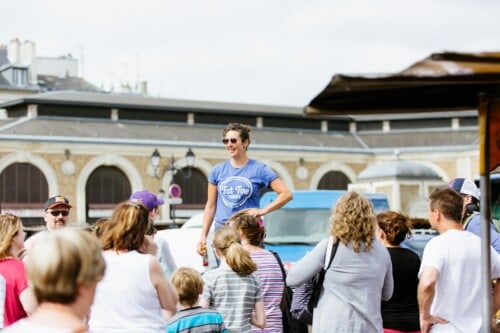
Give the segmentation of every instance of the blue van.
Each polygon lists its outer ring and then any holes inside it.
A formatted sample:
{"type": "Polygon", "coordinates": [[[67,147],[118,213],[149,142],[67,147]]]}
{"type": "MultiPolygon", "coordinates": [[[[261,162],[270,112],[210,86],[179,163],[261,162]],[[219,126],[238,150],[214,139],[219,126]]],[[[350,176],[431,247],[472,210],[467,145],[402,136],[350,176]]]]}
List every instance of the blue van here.
{"type": "MultiPolygon", "coordinates": [[[[264,241],[265,248],[277,252],[282,260],[286,268],[301,258],[317,244],[321,240],[327,237],[329,232],[331,209],[337,201],[346,191],[342,190],[300,190],[292,192],[294,198],[283,207],[263,217],[267,235],[264,241]]],[[[377,193],[364,193],[373,203],[376,212],[389,210],[388,200],[386,195],[377,193]]],[[[277,195],[275,192],[267,192],[260,198],[260,206],[264,207],[276,199],[277,195]]]]}

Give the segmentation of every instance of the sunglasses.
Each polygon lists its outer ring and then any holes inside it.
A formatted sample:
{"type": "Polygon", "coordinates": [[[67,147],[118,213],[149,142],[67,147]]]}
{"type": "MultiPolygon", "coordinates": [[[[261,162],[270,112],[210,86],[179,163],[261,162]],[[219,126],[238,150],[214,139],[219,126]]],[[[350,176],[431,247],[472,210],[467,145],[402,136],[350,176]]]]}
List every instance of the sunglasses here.
{"type": "Polygon", "coordinates": [[[54,210],[56,211],[52,211],[48,212],[53,216],[56,217],[60,215],[60,214],[65,217],[69,215],[69,211],[68,210],[64,210],[58,211],[60,210],[54,210]]]}
{"type": "Polygon", "coordinates": [[[223,144],[225,144],[225,145],[229,143],[230,141],[233,145],[234,144],[238,142],[238,139],[236,138],[231,138],[229,139],[226,138],[222,139],[223,144]]]}

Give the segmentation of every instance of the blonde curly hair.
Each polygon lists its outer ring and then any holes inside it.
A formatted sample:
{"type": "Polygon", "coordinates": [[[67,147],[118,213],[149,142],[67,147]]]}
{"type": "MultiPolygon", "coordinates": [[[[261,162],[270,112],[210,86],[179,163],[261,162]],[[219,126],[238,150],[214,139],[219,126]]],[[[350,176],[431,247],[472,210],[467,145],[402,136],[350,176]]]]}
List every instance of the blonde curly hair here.
{"type": "Polygon", "coordinates": [[[332,215],[330,219],[331,226],[330,230],[330,234],[347,246],[351,242],[354,252],[360,252],[362,248],[366,252],[370,251],[374,242],[377,225],[376,218],[373,206],[369,199],[361,193],[350,191],[341,196],[332,210],[332,215]]]}

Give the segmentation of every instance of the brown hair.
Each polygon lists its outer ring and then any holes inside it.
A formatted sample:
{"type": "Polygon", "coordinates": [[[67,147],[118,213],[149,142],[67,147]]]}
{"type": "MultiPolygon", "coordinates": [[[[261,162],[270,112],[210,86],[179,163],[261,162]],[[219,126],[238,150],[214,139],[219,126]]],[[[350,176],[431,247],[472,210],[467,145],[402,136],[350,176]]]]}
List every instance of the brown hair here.
{"type": "Polygon", "coordinates": [[[214,235],[213,242],[213,246],[220,251],[225,258],[227,263],[232,270],[239,274],[248,275],[257,270],[257,266],[251,258],[248,252],[243,248],[239,242],[240,241],[237,233],[235,229],[226,225],[217,230],[214,235]]]}
{"type": "Polygon", "coordinates": [[[100,217],[95,223],[90,226],[90,230],[91,234],[92,234],[98,238],[100,238],[104,224],[108,221],[109,218],[105,217],[100,217]]]}
{"type": "Polygon", "coordinates": [[[248,141],[250,145],[250,136],[249,134],[251,130],[251,127],[247,125],[239,123],[229,123],[227,127],[223,130],[223,139],[229,131],[235,131],[239,133],[242,142],[248,141]]]}
{"type": "Polygon", "coordinates": [[[17,235],[19,231],[23,226],[20,218],[13,214],[8,213],[0,215],[0,260],[16,254],[10,252],[10,248],[13,238],[17,235]]]}
{"type": "Polygon", "coordinates": [[[349,191],[340,197],[333,209],[333,213],[330,219],[331,226],[330,233],[345,245],[352,242],[352,247],[355,252],[360,252],[362,245],[364,246],[364,251],[368,252],[371,248],[375,237],[376,225],[376,219],[373,206],[369,199],[365,196],[357,192],[349,191]]]}
{"type": "Polygon", "coordinates": [[[456,222],[460,224],[462,219],[463,203],[463,197],[459,193],[452,189],[445,188],[443,189],[436,189],[430,194],[429,199],[429,207],[431,211],[439,210],[444,217],[448,219],[456,222]]]}
{"type": "Polygon", "coordinates": [[[241,231],[243,235],[247,238],[251,245],[260,246],[264,239],[266,231],[264,227],[260,225],[259,218],[247,214],[248,209],[246,209],[233,214],[229,219],[232,226],[237,230],[241,231]]]}
{"type": "Polygon", "coordinates": [[[172,274],[171,281],[177,291],[181,304],[190,306],[191,307],[197,303],[199,296],[203,291],[203,280],[200,273],[196,270],[192,268],[188,267],[180,267],[172,274]]]}
{"type": "Polygon", "coordinates": [[[100,239],[104,250],[139,250],[144,241],[144,237],[149,224],[149,213],[146,207],[139,203],[131,201],[125,201],[118,204],[111,217],[99,227],[102,229],[100,239]]]}
{"type": "Polygon", "coordinates": [[[407,238],[411,237],[411,224],[408,217],[400,212],[392,211],[380,212],[376,217],[378,224],[381,230],[383,230],[385,234],[387,242],[392,245],[398,245],[402,242],[407,238]]]}

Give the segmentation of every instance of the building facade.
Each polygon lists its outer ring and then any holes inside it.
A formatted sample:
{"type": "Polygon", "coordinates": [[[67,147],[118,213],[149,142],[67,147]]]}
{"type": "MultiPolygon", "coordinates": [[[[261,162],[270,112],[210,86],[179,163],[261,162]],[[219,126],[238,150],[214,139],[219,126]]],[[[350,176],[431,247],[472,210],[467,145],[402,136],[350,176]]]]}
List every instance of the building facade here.
{"type": "Polygon", "coordinates": [[[2,212],[14,211],[32,226],[41,222],[43,204],[49,195],[65,194],[74,205],[70,220],[79,226],[109,214],[116,203],[128,198],[131,192],[143,189],[165,194],[167,204],[163,206],[158,223],[171,223],[176,219],[181,220],[202,209],[206,199],[207,176],[211,168],[228,157],[222,142],[222,131],[229,122],[240,122],[252,126],[249,156],[266,163],[280,176],[290,189],[357,189],[369,192],[382,192],[388,195],[391,208],[422,217],[421,201],[435,186],[442,186],[456,176],[474,178],[478,171],[478,139],[477,114],[475,110],[457,112],[402,115],[349,117],[305,116],[301,108],[176,100],[116,94],[64,91],[59,91],[25,97],[0,104],[0,199],[2,212]],[[422,172],[410,180],[407,175],[370,174],[369,168],[394,161],[405,161],[422,172]],[[172,182],[182,187],[182,203],[172,206],[168,193],[172,182]],[[155,171],[150,158],[156,148],[161,156],[160,165],[155,171]],[[194,165],[189,166],[185,155],[189,148],[195,155],[194,165]]]}

